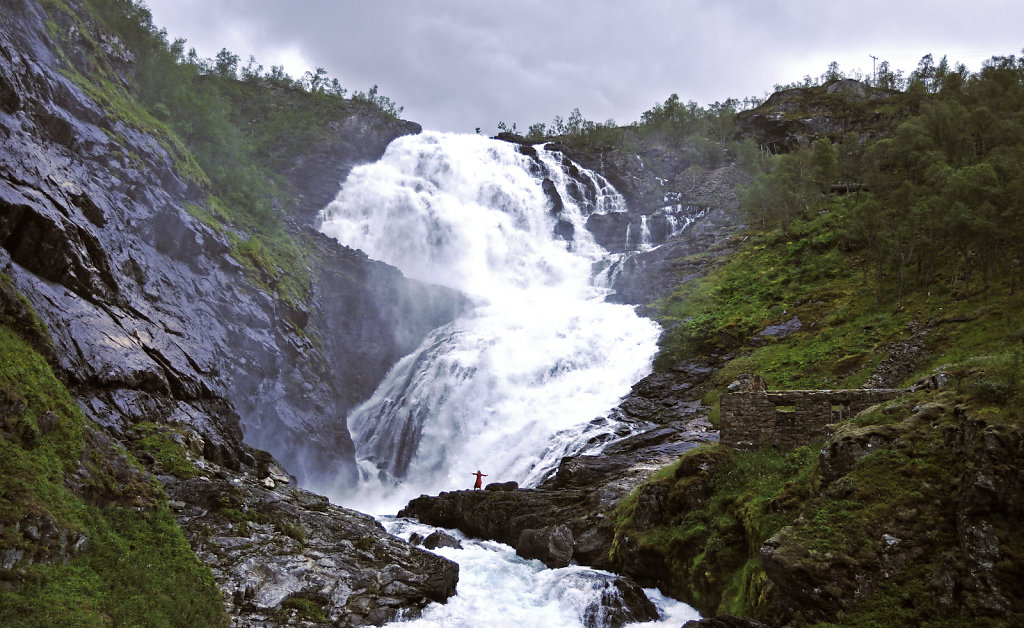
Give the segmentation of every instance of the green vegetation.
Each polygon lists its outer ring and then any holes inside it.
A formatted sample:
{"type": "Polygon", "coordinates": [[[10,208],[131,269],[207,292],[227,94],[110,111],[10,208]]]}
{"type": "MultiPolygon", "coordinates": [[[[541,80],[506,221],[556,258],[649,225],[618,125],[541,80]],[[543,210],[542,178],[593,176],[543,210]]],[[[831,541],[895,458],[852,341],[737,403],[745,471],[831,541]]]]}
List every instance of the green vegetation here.
{"type": "Polygon", "coordinates": [[[809,497],[815,473],[816,450],[806,446],[787,454],[767,449],[744,454],[716,446],[706,446],[692,451],[645,484],[641,492],[660,486],[666,493],[671,517],[643,530],[637,530],[635,519],[640,493],[635,493],[621,503],[617,511],[616,543],[612,551],[612,562],[622,561],[621,544],[627,536],[636,541],[639,551],[661,555],[668,574],[670,593],[690,602],[705,613],[754,614],[765,578],[757,559],[759,548],[770,536],[795,519],[800,502],[809,497]]]}
{"type": "Polygon", "coordinates": [[[1020,166],[1024,159],[1024,58],[1009,56],[991,58],[977,74],[969,74],[961,67],[951,71],[944,60],[935,68],[927,56],[907,84],[906,90],[890,99],[911,115],[903,119],[891,117],[892,129],[885,136],[863,143],[856,137],[835,138],[835,147],[824,137],[808,148],[771,158],[744,196],[744,209],[753,221],[785,230],[796,216],[822,207],[824,194],[836,180],[854,184],[864,190],[846,202],[843,219],[834,227],[837,247],[854,256],[865,277],[872,277],[879,302],[894,296],[898,307],[908,293],[944,289],[954,291],[959,298],[988,287],[996,276],[1008,279],[1010,291],[1016,290],[1024,277],[1021,260],[1024,249],[1024,170],[1020,166]]]}
{"type": "MultiPolygon", "coordinates": [[[[624,547],[634,542],[646,565],[658,564],[651,556],[658,556],[666,569],[662,576],[670,592],[708,614],[736,614],[765,619],[770,598],[765,595],[766,576],[759,555],[764,542],[775,535],[790,562],[815,578],[816,584],[835,582],[832,594],[851,599],[853,586],[848,573],[862,570],[878,578],[878,556],[885,532],[911,548],[913,559],[890,579],[879,578],[879,586],[837,617],[840,626],[890,625],[895,619],[908,625],[958,625],[933,605],[945,566],[961,561],[956,505],[973,483],[963,481],[974,465],[972,450],[959,451],[949,441],[963,429],[962,418],[953,408],[968,409],[992,438],[1003,439],[1021,428],[1022,415],[1018,405],[998,406],[971,395],[969,391],[951,390],[939,393],[921,392],[877,406],[842,426],[834,438],[888,443],[860,459],[851,471],[826,485],[822,480],[817,447],[801,447],[788,453],[765,449],[743,453],[715,445],[696,449],[660,472],[620,504],[616,516],[616,540],[610,557],[621,564],[624,547]],[[666,507],[654,525],[638,529],[644,492],[664,490],[666,507]]],[[[992,513],[986,518],[996,526],[1002,558],[994,572],[1004,590],[1011,590],[1020,579],[1024,535],[1012,513],[992,513]]],[[[1020,621],[1024,616],[1017,612],[1008,619],[1020,621]]],[[[1003,619],[977,625],[998,625],[1003,619]]]]}
{"type": "Polygon", "coordinates": [[[228,625],[219,592],[207,567],[198,561],[176,523],[160,487],[123,448],[106,439],[87,420],[41,355],[25,340],[34,341],[37,329],[0,325],[0,395],[5,401],[0,436],[0,456],[5,470],[0,475],[0,544],[6,552],[23,552],[24,559],[11,569],[0,570],[0,624],[7,626],[57,626],[149,625],[160,626],[228,625]]]}
{"type": "MultiPolygon", "coordinates": [[[[677,151],[702,168],[717,167],[736,157],[740,149],[734,138],[736,130],[735,119],[737,111],[755,106],[762,101],[756,98],[732,99],[702,107],[693,101],[683,103],[677,94],[673,94],[663,103],[658,103],[641,115],[641,120],[626,126],[618,126],[615,121],[610,119],[602,123],[586,119],[577,107],[565,118],[556,115],[551,123],[535,123],[530,125],[524,139],[536,143],[555,140],[582,151],[602,150],[611,147],[635,153],[641,145],[656,146],[677,151]]],[[[518,133],[517,125],[498,122],[498,129],[503,132],[518,133]]],[[[659,173],[667,177],[677,173],[659,173]]]]}
{"type": "Polygon", "coordinates": [[[300,543],[305,543],[306,535],[305,529],[300,524],[291,522],[284,520],[282,520],[275,523],[275,527],[280,533],[285,535],[300,543]]]}
{"type": "MultiPolygon", "coordinates": [[[[307,245],[285,227],[283,213],[297,193],[280,173],[288,170],[300,154],[314,153],[331,140],[331,127],[360,110],[373,109],[385,117],[397,118],[403,109],[374,87],[345,99],[347,91],[321,67],[295,80],[276,65],[267,71],[252,58],[242,67],[238,56],[225,49],[213,59],[202,59],[180,39],[168,42],[166,32],[154,26],[149,10],[139,0],[87,0],[80,13],[59,0],[47,0],[51,36],[65,47],[66,74],[104,108],[109,119],[108,134],[117,144],[128,144],[116,131],[116,121],[154,136],[171,157],[183,176],[209,194],[202,205],[189,206],[192,213],[229,238],[232,255],[245,267],[253,283],[291,305],[304,301],[311,286],[307,245]],[[97,25],[118,38],[133,57],[131,73],[124,71],[116,57],[105,52],[96,32],[97,25]],[[71,41],[65,24],[72,24],[80,40],[71,41]]],[[[133,166],[142,167],[141,158],[128,151],[122,155],[133,166]]]]}
{"type": "Polygon", "coordinates": [[[322,603],[300,596],[293,596],[284,601],[275,615],[275,620],[281,623],[286,623],[291,619],[298,619],[319,624],[328,624],[330,621],[324,612],[322,607],[322,603]]]}
{"type": "Polygon", "coordinates": [[[134,429],[142,435],[135,444],[138,449],[151,455],[155,459],[161,473],[165,473],[184,478],[197,477],[202,474],[192,461],[181,439],[181,434],[176,432],[172,427],[143,422],[135,425],[134,429]]]}
{"type": "MultiPolygon", "coordinates": [[[[999,439],[1019,429],[1022,417],[1018,409],[1009,417],[972,395],[950,391],[942,393],[921,393],[876,407],[842,428],[837,436],[895,433],[888,445],[861,459],[855,468],[822,494],[806,502],[801,512],[807,523],[794,528],[789,543],[808,550],[808,562],[817,563],[816,569],[829,569],[829,556],[842,556],[844,561],[871,561],[877,551],[880,530],[915,546],[916,557],[907,568],[884,580],[863,601],[837,618],[843,626],[876,626],[882,617],[888,622],[924,626],[970,625],[1012,625],[1024,619],[1019,612],[1000,618],[943,616],[932,602],[940,586],[937,578],[950,564],[960,562],[956,504],[973,488],[968,480],[978,460],[960,458],[973,455],[950,446],[951,436],[962,430],[962,421],[952,409],[958,404],[975,412],[986,432],[999,439]]],[[[1024,547],[1024,535],[1012,514],[993,512],[985,518],[998,527],[998,538],[1004,558],[994,573],[1004,590],[1012,590],[1021,575],[1019,558],[1024,547]]],[[[989,614],[976,607],[967,595],[969,615],[989,614]]]]}
{"type": "Polygon", "coordinates": [[[668,330],[658,364],[663,369],[686,357],[707,352],[741,351],[723,373],[728,378],[745,370],[763,373],[771,385],[781,387],[859,386],[879,361],[881,347],[907,336],[910,321],[964,329],[936,335],[931,366],[1012,345],[1024,326],[1019,311],[1024,221],[1024,169],[1012,166],[1024,160],[1024,61],[1009,57],[992,59],[976,76],[956,73],[929,79],[927,73],[912,76],[907,92],[925,90],[918,114],[894,122],[893,135],[864,143],[851,136],[818,140],[807,148],[753,162],[757,176],[744,193],[742,209],[758,229],[737,237],[729,246],[737,251],[705,278],[684,285],[655,306],[668,330]],[[799,316],[805,328],[787,339],[753,338],[760,328],[799,316]],[[996,139],[969,121],[985,117],[977,111],[998,111],[1003,131],[996,139]],[[826,194],[832,181],[867,182],[861,191],[837,197],[826,194]],[[964,107],[959,124],[953,125],[950,110],[964,107]],[[959,133],[962,140],[950,141],[950,133],[959,133]]]}
{"type": "MultiPolygon", "coordinates": [[[[706,613],[732,613],[764,618],[771,612],[759,550],[775,534],[787,556],[820,582],[834,582],[834,594],[852,599],[845,572],[877,574],[882,531],[914,544],[914,555],[907,565],[836,616],[839,625],[1000,625],[1024,620],[1020,613],[989,620],[970,592],[962,593],[966,616],[936,607],[943,572],[963,566],[955,512],[971,487],[978,452],[957,438],[967,423],[997,439],[1014,439],[1024,425],[1024,325],[1020,244],[1024,239],[1024,59],[994,57],[974,76],[927,57],[911,77],[887,77],[888,86],[905,90],[875,105],[878,114],[869,133],[822,138],[785,155],[752,154],[737,160],[755,175],[742,197],[742,209],[752,226],[722,245],[729,253],[702,251],[712,270],[652,306],[667,329],[655,368],[664,369],[698,355],[729,356],[703,401],[714,408],[727,385],[743,372],[760,373],[772,388],[843,388],[864,385],[897,341],[919,344],[922,356],[901,373],[903,385],[939,369],[950,376],[950,386],[939,392],[919,392],[878,406],[843,424],[825,447],[843,439],[884,443],[839,478],[823,481],[816,450],[733,452],[717,446],[699,448],[660,472],[618,506],[613,561],[629,561],[632,550],[662,558],[669,589],[706,613]],[[781,339],[758,334],[762,328],[800,317],[801,329],[781,339]],[[652,491],[665,493],[668,506],[654,521],[644,509],[644,495],[652,491]],[[831,185],[844,182],[845,194],[829,195],[831,185]]],[[[1019,590],[1024,535],[1010,513],[988,515],[999,540],[1000,559],[993,575],[1006,591],[1019,590]]],[[[808,88],[799,101],[811,109],[821,92],[808,88]]]]}

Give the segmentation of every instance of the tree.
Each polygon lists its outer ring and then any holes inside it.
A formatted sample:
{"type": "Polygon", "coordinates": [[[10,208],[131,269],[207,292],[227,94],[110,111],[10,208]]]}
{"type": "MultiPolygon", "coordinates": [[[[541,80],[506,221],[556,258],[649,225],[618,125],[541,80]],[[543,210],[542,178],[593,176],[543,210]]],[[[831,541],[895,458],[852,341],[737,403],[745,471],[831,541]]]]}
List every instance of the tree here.
{"type": "Polygon", "coordinates": [[[751,184],[746,187],[741,194],[741,208],[752,219],[765,225],[774,224],[781,228],[784,235],[788,235],[789,226],[795,218],[809,207],[810,199],[817,193],[808,175],[808,160],[805,153],[797,152],[791,154],[777,155],[770,158],[767,170],[755,177],[751,184]]]}
{"type": "Polygon", "coordinates": [[[827,84],[841,80],[846,76],[840,71],[838,63],[833,60],[828,66],[826,72],[821,76],[821,84],[827,84]]]}
{"type": "Polygon", "coordinates": [[[223,47],[217,54],[214,60],[213,68],[215,73],[221,77],[230,78],[236,78],[239,56],[232,53],[223,47]]]}
{"type": "Polygon", "coordinates": [[[831,142],[823,138],[818,138],[812,145],[810,160],[811,172],[811,180],[821,194],[827,194],[835,181],[838,170],[836,151],[831,142]]]}
{"type": "Polygon", "coordinates": [[[874,194],[868,194],[864,199],[853,206],[842,226],[842,238],[847,242],[847,248],[864,251],[865,257],[862,267],[863,281],[867,282],[869,272],[874,271],[876,287],[876,300],[882,301],[884,274],[890,248],[885,240],[886,229],[891,228],[890,218],[885,214],[885,205],[877,201],[874,194]]]}
{"type": "Polygon", "coordinates": [[[766,166],[767,155],[755,141],[751,138],[747,138],[736,144],[735,148],[736,162],[738,166],[750,174],[755,175],[763,171],[766,166]]]}
{"type": "Polygon", "coordinates": [[[905,88],[906,82],[900,70],[892,71],[888,61],[883,61],[878,65],[877,77],[875,82],[875,86],[882,89],[895,90],[901,90],[905,88]]]}
{"type": "Polygon", "coordinates": [[[263,66],[257,63],[256,58],[252,55],[250,55],[247,65],[241,70],[241,79],[247,82],[253,82],[258,80],[261,78],[263,70],[263,66]]]}
{"type": "Polygon", "coordinates": [[[716,102],[708,106],[706,116],[708,138],[723,144],[732,137],[736,130],[735,117],[739,101],[730,98],[723,102],[716,102]]]}
{"type": "Polygon", "coordinates": [[[841,182],[851,184],[859,184],[863,182],[864,168],[864,143],[858,133],[851,131],[844,135],[836,148],[837,158],[837,176],[841,182]]]}
{"type": "Polygon", "coordinates": [[[328,74],[325,68],[318,67],[314,70],[305,72],[303,76],[303,83],[307,90],[313,93],[320,93],[326,90],[329,85],[328,74]]]}
{"type": "Polygon", "coordinates": [[[542,122],[538,122],[530,125],[526,137],[528,140],[535,141],[541,141],[547,134],[546,124],[542,122]]]}
{"type": "Polygon", "coordinates": [[[329,92],[333,94],[343,98],[348,90],[341,85],[337,78],[332,78],[330,86],[328,89],[329,92]]]}
{"type": "Polygon", "coordinates": [[[368,102],[374,105],[384,113],[398,119],[405,108],[398,105],[390,98],[379,93],[379,87],[375,84],[366,92],[357,92],[353,94],[352,99],[368,102]]]}
{"type": "Polygon", "coordinates": [[[928,93],[935,91],[934,86],[936,69],[932,54],[927,54],[920,59],[916,70],[911,75],[911,82],[920,82],[928,93]]]}
{"type": "Polygon", "coordinates": [[[280,65],[271,66],[270,71],[264,77],[264,81],[270,84],[285,87],[300,87],[302,85],[285,72],[284,67],[280,65]]]}
{"type": "Polygon", "coordinates": [[[946,197],[949,202],[949,211],[946,218],[948,225],[947,232],[952,236],[952,240],[964,266],[965,291],[970,295],[970,284],[975,267],[976,257],[980,256],[986,283],[989,267],[998,248],[998,227],[995,206],[1000,203],[998,178],[995,170],[990,163],[982,163],[955,170],[949,178],[946,188],[946,197]]]}
{"type": "Polygon", "coordinates": [[[566,134],[566,127],[564,121],[560,115],[556,115],[553,119],[550,130],[552,134],[558,136],[566,134]]]}
{"type": "Polygon", "coordinates": [[[578,108],[574,108],[565,123],[565,134],[570,135],[576,135],[581,133],[583,129],[585,120],[578,108]]]}
{"type": "Polygon", "coordinates": [[[885,200],[885,216],[890,225],[879,234],[895,258],[898,280],[897,307],[902,309],[906,283],[906,273],[920,241],[919,219],[920,215],[919,193],[915,185],[909,181],[904,180],[885,200]]]}

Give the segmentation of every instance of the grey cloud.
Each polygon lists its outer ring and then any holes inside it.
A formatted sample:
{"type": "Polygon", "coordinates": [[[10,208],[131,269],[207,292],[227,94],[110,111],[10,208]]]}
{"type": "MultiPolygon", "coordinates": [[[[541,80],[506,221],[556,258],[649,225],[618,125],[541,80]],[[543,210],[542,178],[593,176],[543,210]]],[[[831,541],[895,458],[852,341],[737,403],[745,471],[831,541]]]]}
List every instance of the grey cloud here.
{"type": "MultiPolygon", "coordinates": [[[[436,129],[493,132],[496,121],[517,122],[521,128],[579,108],[590,119],[629,122],[673,92],[701,103],[763,93],[775,84],[799,80],[804,74],[819,75],[834,58],[844,70],[871,69],[869,54],[876,54],[909,72],[922,54],[960,51],[972,57],[961,59],[975,70],[983,57],[1020,52],[1022,41],[1017,28],[1024,17],[1024,8],[1011,1],[979,3],[862,1],[857,3],[792,0],[636,0],[632,2],[589,0],[494,2],[479,0],[379,0],[372,2],[314,0],[283,2],[272,0],[148,0],[157,24],[166,26],[171,36],[184,36],[206,56],[226,46],[246,58],[251,52],[267,67],[272,51],[294,47],[311,66],[323,66],[351,90],[364,90],[374,84],[405,108],[405,117],[436,129]]],[[[289,68],[295,75],[307,68],[289,68]]]]}

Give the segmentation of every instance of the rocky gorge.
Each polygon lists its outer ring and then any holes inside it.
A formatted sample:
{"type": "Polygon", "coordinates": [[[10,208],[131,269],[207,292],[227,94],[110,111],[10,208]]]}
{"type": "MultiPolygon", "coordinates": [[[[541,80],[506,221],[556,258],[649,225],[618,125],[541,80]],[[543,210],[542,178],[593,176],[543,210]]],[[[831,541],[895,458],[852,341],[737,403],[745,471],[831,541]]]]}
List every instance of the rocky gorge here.
{"type": "MultiPolygon", "coordinates": [[[[15,625],[47,603],[55,610],[36,623],[145,622],[149,614],[107,601],[125,590],[206,600],[176,619],[196,625],[377,625],[416,614],[454,595],[460,571],[454,562],[388,534],[374,518],[334,504],[315,492],[355,486],[360,474],[345,415],[370,396],[394,364],[470,305],[459,291],[421,282],[317,232],[318,214],[355,166],[379,159],[392,139],[422,131],[357,98],[322,101],[294,86],[237,83],[248,99],[299,115],[315,110],[320,123],[297,148],[273,140],[275,186],[272,236],[235,216],[165,121],[149,114],[131,95],[141,59],[88,2],[14,0],[0,8],[0,320],[3,334],[0,424],[6,463],[0,503],[0,618],[15,625]],[[86,579],[76,571],[85,560],[104,582],[127,563],[184,565],[163,580],[116,582],[86,605],[53,592],[86,579]],[[290,264],[266,252],[280,240],[296,251],[290,264]],[[195,583],[194,590],[175,593],[173,582],[195,583]]],[[[684,358],[668,346],[694,318],[665,315],[677,292],[700,284],[741,256],[781,247],[752,235],[740,210],[740,190],[752,177],[732,154],[711,141],[681,147],[631,128],[617,147],[549,137],[581,200],[595,196],[595,182],[572,169],[591,168],[624,195],[625,209],[591,214],[585,228],[618,260],[605,271],[613,301],[634,306],[666,327],[655,369],[594,424],[613,427],[589,443],[600,454],[566,456],[535,488],[498,480],[481,491],[453,491],[413,499],[399,515],[508,545],[553,569],[575,564],[610,570],[607,625],[653,619],[653,608],[640,587],[656,587],[713,617],[702,625],[745,626],[872,622],[895,611],[995,625],[1021,617],[1020,540],[1011,529],[1021,513],[1021,428],[998,412],[974,408],[963,396],[977,367],[948,369],[957,386],[920,391],[833,427],[824,441],[788,452],[742,454],[717,446],[718,396],[750,364],[789,368],[776,354],[760,363],[750,356],[815,342],[846,286],[820,291],[789,279],[807,293],[766,314],[750,330],[731,319],[684,358]]],[[[788,90],[737,116],[737,138],[785,152],[824,138],[891,133],[890,109],[902,112],[898,94],[843,80],[820,88],[788,90]]],[[[920,307],[911,323],[889,335],[871,335],[884,324],[847,315],[869,344],[837,349],[822,372],[837,378],[862,375],[865,386],[896,386],[922,369],[961,328],[999,318],[997,306],[939,315],[920,307]]],[[[543,186],[558,238],[572,243],[574,227],[559,216],[565,201],[549,178],[543,186]]],[[[533,142],[505,133],[499,136],[544,171],[533,142]]],[[[780,248],[821,247],[821,236],[806,231],[780,248]]],[[[779,260],[769,257],[755,283],[767,283],[779,260]]],[[[251,124],[270,126],[273,115],[253,114],[251,124]]],[[[716,294],[743,294],[735,281],[716,294]]]]}
{"type": "MultiPolygon", "coordinates": [[[[345,625],[383,622],[454,594],[457,566],[385,534],[378,523],[295,486],[353,484],[356,473],[352,440],[338,417],[370,394],[385,372],[430,330],[454,318],[465,304],[456,292],[404,279],[398,271],[315,232],[316,210],[327,203],[350,168],[378,157],[393,138],[420,128],[384,115],[374,106],[350,101],[322,137],[281,172],[294,196],[284,226],[304,248],[311,282],[301,302],[285,297],[273,269],[251,268],[238,243],[254,236],[218,222],[206,182],[192,172],[182,148],[157,123],[126,119],[122,108],[89,86],[107,80],[128,84],[135,69],[135,54],[82,4],[48,7],[27,1],[4,7],[0,63],[3,136],[1,237],[5,282],[5,324],[34,343],[81,409],[88,454],[118,460],[105,488],[95,486],[98,477],[66,482],[73,499],[92,505],[109,503],[131,487],[155,481],[159,487],[144,507],[171,513],[198,557],[209,566],[231,620],[238,625],[317,619],[345,625]]],[[[48,536],[36,537],[39,517],[56,529],[75,530],[56,505],[39,502],[29,516],[15,499],[5,511],[5,587],[22,590],[26,571],[49,563],[48,536]]],[[[689,442],[710,437],[708,423],[665,427],[645,465],[604,499],[627,493],[646,469],[665,462],[689,442]]],[[[78,542],[61,544],[57,561],[66,561],[90,541],[80,532],[78,542]]],[[[24,405],[14,404],[4,415],[17,424],[29,424],[24,405]]],[[[262,96],[302,103],[302,95],[279,90],[262,96]]],[[[621,582],[636,600],[645,599],[632,583],[621,582]]],[[[635,413],[647,420],[659,412],[646,406],[635,413]]],[[[21,394],[10,383],[2,390],[16,400],[21,394]]],[[[633,466],[622,453],[618,468],[633,466]]]]}

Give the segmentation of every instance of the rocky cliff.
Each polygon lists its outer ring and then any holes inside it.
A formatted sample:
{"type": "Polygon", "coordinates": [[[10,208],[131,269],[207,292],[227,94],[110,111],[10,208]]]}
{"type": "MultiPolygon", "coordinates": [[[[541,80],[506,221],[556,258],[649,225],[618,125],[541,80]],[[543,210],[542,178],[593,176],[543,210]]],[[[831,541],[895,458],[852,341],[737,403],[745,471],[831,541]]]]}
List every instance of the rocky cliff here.
{"type": "MultiPolygon", "coordinates": [[[[733,163],[727,163],[717,156],[710,160],[693,145],[668,145],[663,141],[647,138],[630,129],[622,129],[624,135],[617,145],[592,146],[575,143],[572,137],[545,143],[546,148],[562,153],[564,174],[577,183],[569,189],[576,191],[579,198],[571,199],[584,206],[593,202],[596,182],[580,174],[574,163],[598,173],[620,193],[625,201],[625,207],[590,215],[585,225],[597,243],[607,250],[621,255],[607,273],[613,293],[608,300],[645,307],[667,295],[680,284],[703,275],[708,260],[693,261],[693,254],[716,249],[719,256],[728,253],[723,244],[731,234],[743,227],[738,217],[738,188],[749,180],[749,175],[733,163]]],[[[496,138],[518,144],[522,153],[536,157],[536,152],[524,137],[503,132],[496,138]]],[[[562,199],[546,187],[555,216],[560,211],[562,199]]],[[[570,231],[558,235],[571,240],[573,235],[570,231]]]]}
{"type": "Polygon", "coordinates": [[[853,79],[839,79],[819,86],[786,89],[774,93],[759,107],[738,113],[736,122],[739,132],[773,153],[787,152],[801,146],[806,146],[818,138],[838,139],[850,132],[860,135],[876,135],[891,128],[892,120],[906,114],[906,103],[901,92],[877,88],[853,79]]]}
{"type": "Polygon", "coordinates": [[[351,165],[378,156],[391,138],[419,127],[387,121],[370,104],[354,112],[286,173],[299,194],[288,230],[303,248],[312,283],[305,300],[287,300],[240,262],[237,243],[250,237],[243,231],[209,222],[210,198],[201,178],[187,170],[187,155],[165,128],[140,110],[103,66],[130,76],[133,55],[115,35],[106,31],[84,6],[17,1],[0,9],[0,268],[41,318],[52,339],[55,369],[96,429],[125,444],[162,481],[195,548],[217,543],[219,550],[200,554],[209,561],[236,617],[274,613],[284,601],[301,594],[324,606],[330,619],[353,623],[377,622],[453,593],[457,568],[446,561],[393,541],[377,525],[289,487],[292,473],[308,484],[350,484],[355,478],[353,446],[343,420],[348,408],[370,393],[393,361],[413,348],[426,331],[453,318],[462,304],[457,294],[407,281],[397,271],[312,232],[313,209],[329,200],[351,165]],[[139,444],[154,435],[174,443],[187,464],[183,471],[139,444]],[[266,543],[282,543],[282,549],[254,564],[243,552],[266,543]],[[304,543],[291,543],[284,532],[303,530],[304,543]],[[218,501],[240,490],[246,493],[236,501],[218,501]],[[294,569],[295,560],[311,566],[307,571],[294,569]],[[120,111],[112,106],[111,94],[122,102],[120,111]],[[252,446],[269,449],[280,463],[252,446]]]}

